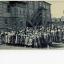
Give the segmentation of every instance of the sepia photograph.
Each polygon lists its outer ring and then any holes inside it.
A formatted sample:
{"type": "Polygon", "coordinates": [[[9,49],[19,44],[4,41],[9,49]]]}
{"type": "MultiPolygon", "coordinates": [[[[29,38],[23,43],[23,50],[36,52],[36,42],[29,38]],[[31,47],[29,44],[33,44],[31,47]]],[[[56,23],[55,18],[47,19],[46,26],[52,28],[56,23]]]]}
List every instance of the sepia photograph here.
{"type": "Polygon", "coordinates": [[[37,49],[57,49],[61,50],[59,49],[64,49],[64,1],[0,1],[0,49],[11,49],[22,50],[26,49],[24,50],[28,49],[32,50],[37,49]]]}

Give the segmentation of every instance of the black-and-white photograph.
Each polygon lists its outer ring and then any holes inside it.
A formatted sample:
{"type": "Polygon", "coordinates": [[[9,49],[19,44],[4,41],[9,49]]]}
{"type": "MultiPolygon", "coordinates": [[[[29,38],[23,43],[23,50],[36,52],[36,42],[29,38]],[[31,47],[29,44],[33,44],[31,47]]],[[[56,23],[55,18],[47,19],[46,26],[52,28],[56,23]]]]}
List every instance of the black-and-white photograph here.
{"type": "Polygon", "coordinates": [[[64,49],[64,1],[0,1],[0,49],[19,49],[17,50],[21,49],[19,50],[28,49],[33,49],[31,50],[36,49],[64,49]]]}

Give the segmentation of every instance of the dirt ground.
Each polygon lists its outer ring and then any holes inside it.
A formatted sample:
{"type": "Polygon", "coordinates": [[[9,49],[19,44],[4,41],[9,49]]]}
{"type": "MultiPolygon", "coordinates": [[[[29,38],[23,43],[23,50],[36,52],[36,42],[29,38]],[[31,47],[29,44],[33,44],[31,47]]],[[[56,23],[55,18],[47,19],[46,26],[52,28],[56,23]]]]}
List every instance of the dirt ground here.
{"type": "Polygon", "coordinates": [[[39,50],[43,49],[48,50],[46,49],[51,50],[51,49],[54,50],[58,49],[61,50],[59,49],[64,50],[64,43],[53,43],[52,46],[49,47],[49,46],[46,48],[35,48],[27,47],[17,46],[5,45],[7,44],[0,45],[0,50],[39,50]]]}

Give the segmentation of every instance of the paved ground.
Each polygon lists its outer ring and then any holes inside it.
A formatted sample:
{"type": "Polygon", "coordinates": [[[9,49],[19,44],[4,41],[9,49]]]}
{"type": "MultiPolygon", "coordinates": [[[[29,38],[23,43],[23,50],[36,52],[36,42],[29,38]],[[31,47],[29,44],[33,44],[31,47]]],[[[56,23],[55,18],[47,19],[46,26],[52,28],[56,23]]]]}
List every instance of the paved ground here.
{"type": "Polygon", "coordinates": [[[46,48],[33,48],[29,47],[29,48],[18,46],[20,47],[16,46],[12,46],[3,44],[4,45],[0,45],[0,49],[7,50],[7,49],[12,50],[33,50],[46,49],[52,49],[55,50],[57,49],[61,50],[59,49],[64,50],[64,43],[53,43],[52,46],[49,47],[49,46],[46,48]]]}

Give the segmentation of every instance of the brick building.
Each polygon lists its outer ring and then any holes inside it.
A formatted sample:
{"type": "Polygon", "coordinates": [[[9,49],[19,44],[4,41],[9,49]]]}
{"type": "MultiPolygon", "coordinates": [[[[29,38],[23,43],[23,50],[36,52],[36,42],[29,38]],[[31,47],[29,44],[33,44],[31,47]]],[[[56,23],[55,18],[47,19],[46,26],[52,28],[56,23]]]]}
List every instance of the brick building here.
{"type": "Polygon", "coordinates": [[[15,30],[19,30],[23,28],[30,27],[38,26],[42,26],[46,27],[50,25],[51,19],[51,14],[50,5],[52,5],[44,1],[8,1],[4,2],[6,1],[2,2],[1,0],[0,5],[0,10],[1,8],[0,12],[0,28],[6,29],[4,28],[7,27],[5,28],[9,30],[10,29],[15,30]],[[2,10],[1,7],[1,5],[2,6],[2,10]]]}

